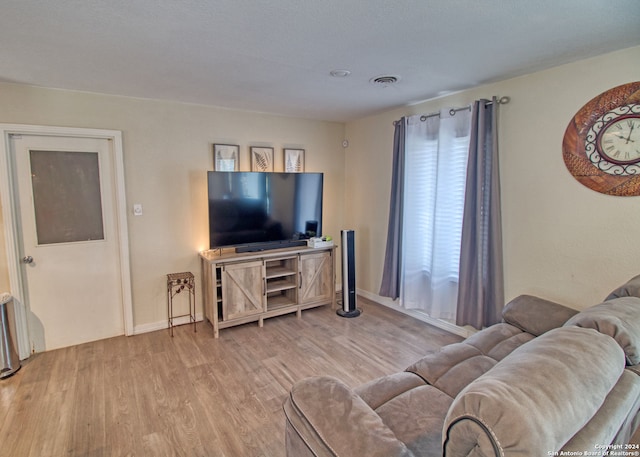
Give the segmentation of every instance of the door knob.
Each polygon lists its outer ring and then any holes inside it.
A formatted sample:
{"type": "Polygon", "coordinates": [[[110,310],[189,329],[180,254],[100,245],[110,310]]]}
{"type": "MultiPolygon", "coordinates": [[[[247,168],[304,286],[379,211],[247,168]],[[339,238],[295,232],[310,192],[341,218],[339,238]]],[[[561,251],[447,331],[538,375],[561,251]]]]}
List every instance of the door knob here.
{"type": "Polygon", "coordinates": [[[31,264],[33,261],[34,260],[32,256],[26,256],[21,260],[26,264],[31,264]]]}

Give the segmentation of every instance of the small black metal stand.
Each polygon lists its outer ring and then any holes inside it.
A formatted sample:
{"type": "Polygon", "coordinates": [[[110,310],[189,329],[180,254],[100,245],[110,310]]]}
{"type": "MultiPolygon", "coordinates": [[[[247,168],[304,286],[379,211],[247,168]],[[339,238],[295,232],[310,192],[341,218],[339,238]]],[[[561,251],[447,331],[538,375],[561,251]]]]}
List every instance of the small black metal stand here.
{"type": "Polygon", "coordinates": [[[190,323],[193,323],[194,332],[197,331],[196,325],[195,304],[195,282],[194,275],[190,272],[182,272],[180,273],[175,273],[167,274],[167,295],[168,317],[168,326],[170,331],[170,335],[173,336],[174,319],[189,316],[190,320],[190,323]],[[189,300],[189,314],[177,315],[173,315],[173,297],[183,291],[188,294],[189,300]]]}

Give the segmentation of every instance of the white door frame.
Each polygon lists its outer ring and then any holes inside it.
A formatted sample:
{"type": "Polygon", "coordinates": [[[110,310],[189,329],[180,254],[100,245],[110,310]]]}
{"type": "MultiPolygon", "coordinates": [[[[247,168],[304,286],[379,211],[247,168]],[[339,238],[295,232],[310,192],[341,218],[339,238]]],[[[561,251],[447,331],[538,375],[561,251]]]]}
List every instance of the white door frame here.
{"type": "Polygon", "coordinates": [[[113,153],[115,205],[122,292],[122,300],[125,336],[134,334],[127,218],[122,137],[122,132],[114,130],[93,129],[0,123],[0,132],[2,139],[0,146],[0,194],[4,221],[5,241],[11,293],[17,302],[16,311],[16,326],[18,350],[21,359],[28,357],[31,353],[29,332],[25,310],[25,287],[21,272],[20,253],[21,234],[20,217],[17,211],[17,197],[14,184],[17,179],[12,161],[10,139],[10,135],[38,135],[72,137],[95,138],[111,140],[113,147],[113,153]]]}

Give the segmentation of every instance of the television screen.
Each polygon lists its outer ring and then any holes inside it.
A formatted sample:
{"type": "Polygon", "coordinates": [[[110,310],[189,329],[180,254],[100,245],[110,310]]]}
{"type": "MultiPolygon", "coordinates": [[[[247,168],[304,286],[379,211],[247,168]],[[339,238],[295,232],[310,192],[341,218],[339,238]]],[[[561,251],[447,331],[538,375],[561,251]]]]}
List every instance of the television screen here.
{"type": "Polygon", "coordinates": [[[323,173],[226,172],[210,171],[208,175],[209,223],[210,249],[233,246],[244,247],[248,250],[257,250],[284,247],[313,236],[320,236],[322,228],[322,209],[323,173]]]}

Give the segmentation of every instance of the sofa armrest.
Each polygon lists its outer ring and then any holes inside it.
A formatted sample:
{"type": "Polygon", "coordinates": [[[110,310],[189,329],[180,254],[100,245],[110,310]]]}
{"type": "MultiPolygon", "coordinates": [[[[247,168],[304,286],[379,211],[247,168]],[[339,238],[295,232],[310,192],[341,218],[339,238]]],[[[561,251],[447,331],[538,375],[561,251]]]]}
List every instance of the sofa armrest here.
{"type": "Polygon", "coordinates": [[[412,457],[413,453],[405,446],[383,422],[376,412],[372,409],[350,388],[336,378],[323,376],[304,379],[293,386],[284,406],[287,431],[287,456],[300,455],[302,449],[308,450],[308,455],[326,456],[373,457],[412,457]]]}
{"type": "Polygon", "coordinates": [[[620,401],[621,393],[614,392],[625,368],[624,353],[613,339],[594,330],[575,327],[564,327],[552,330],[516,349],[486,373],[467,386],[455,399],[445,419],[444,452],[445,457],[466,456],[536,456],[555,455],[591,421],[595,421],[589,430],[593,443],[609,444],[614,435],[625,423],[636,397],[629,395],[633,402],[620,401]],[[608,398],[612,400],[602,409],[608,398]]]}
{"type": "Polygon", "coordinates": [[[509,302],[503,310],[502,315],[504,321],[528,333],[538,336],[552,329],[560,327],[570,318],[579,312],[578,311],[554,302],[537,297],[528,295],[520,295],[509,302]]]}

